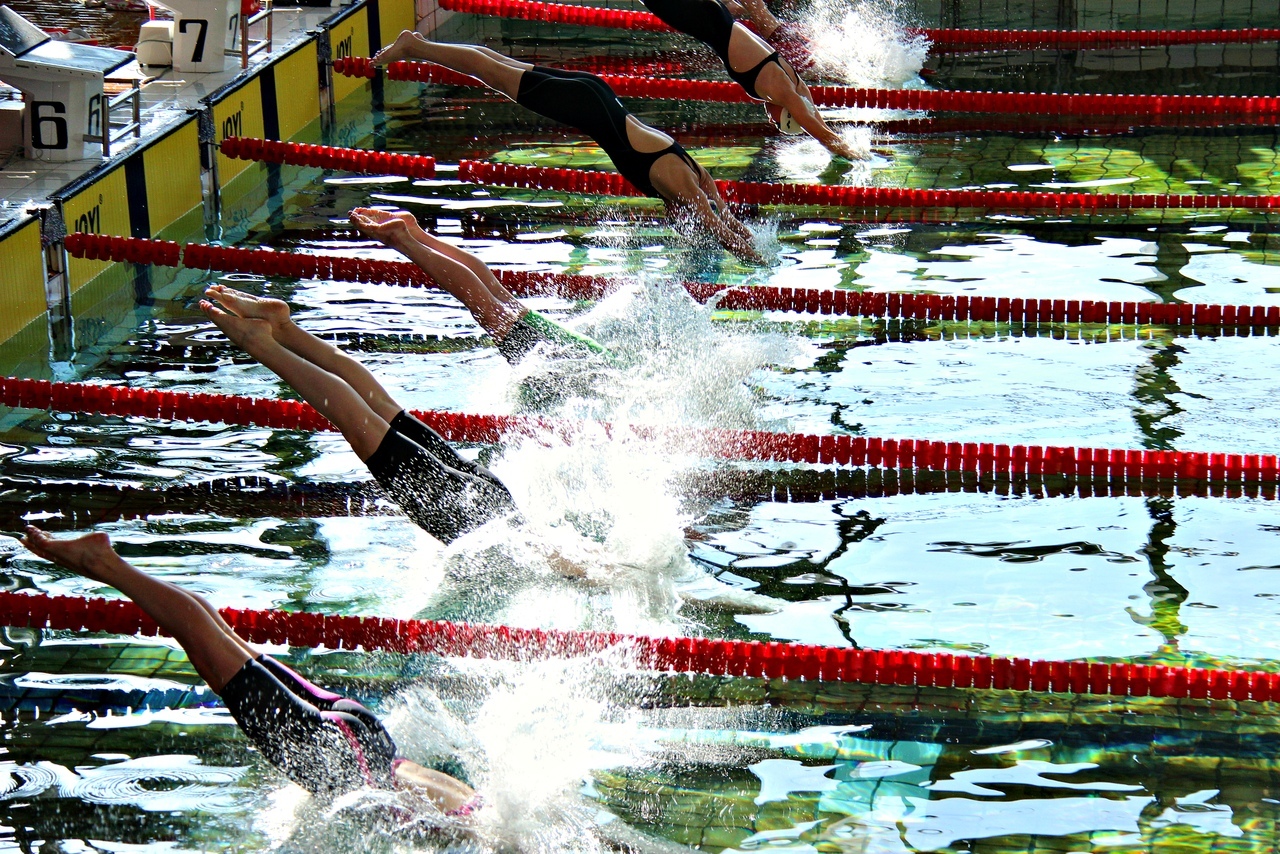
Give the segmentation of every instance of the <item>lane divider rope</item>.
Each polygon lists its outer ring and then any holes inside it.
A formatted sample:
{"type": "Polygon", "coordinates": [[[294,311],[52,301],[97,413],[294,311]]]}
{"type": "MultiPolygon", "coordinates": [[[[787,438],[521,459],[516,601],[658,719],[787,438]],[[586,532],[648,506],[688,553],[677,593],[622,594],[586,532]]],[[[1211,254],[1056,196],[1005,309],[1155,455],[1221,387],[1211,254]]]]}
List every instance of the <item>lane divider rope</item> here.
{"type": "MultiPolygon", "coordinates": [[[[1143,94],[1045,93],[902,89],[876,89],[817,85],[808,87],[815,104],[828,108],[868,108],[915,111],[929,110],[1040,115],[1145,115],[1280,117],[1280,96],[1159,95],[1143,94]]],[[[736,82],[696,80],[619,75],[599,75],[619,96],[721,103],[755,103],[736,82]]],[[[389,79],[451,85],[484,86],[479,80],[428,62],[397,61],[383,69],[389,79]]],[[[373,79],[379,71],[368,57],[350,57],[333,60],[333,71],[349,76],[373,79]]]]}
{"type": "Polygon", "coordinates": [[[1123,135],[1139,128],[1170,128],[1184,130],[1211,128],[1242,128],[1276,124],[1276,116],[1189,116],[1172,114],[1132,116],[1011,115],[1006,116],[949,114],[934,114],[924,118],[893,119],[875,122],[876,130],[887,135],[940,134],[986,134],[1041,135],[1050,131],[1062,136],[1105,135],[1123,135]]]}
{"type": "Polygon", "coordinates": [[[12,496],[0,496],[0,525],[4,530],[17,531],[41,513],[39,525],[55,531],[73,531],[126,520],[146,520],[169,513],[190,513],[278,519],[314,519],[324,517],[362,518],[367,517],[403,518],[403,511],[371,486],[349,490],[349,495],[314,494],[293,488],[261,488],[240,492],[238,486],[222,483],[215,490],[123,489],[113,492],[100,488],[76,492],[72,497],[29,488],[20,507],[12,496]]]}
{"type": "Polygon", "coordinates": [[[1151,30],[1018,30],[928,28],[913,31],[926,36],[932,43],[932,50],[940,51],[1060,49],[1065,50],[1114,49],[1217,44],[1252,44],[1280,40],[1280,28],[1266,28],[1151,30]]]}
{"type": "MultiPolygon", "coordinates": [[[[693,298],[705,303],[715,297],[718,310],[777,311],[876,318],[971,322],[1128,324],[1194,327],[1215,331],[1280,328],[1280,305],[1235,306],[1206,304],[1014,298],[904,293],[862,292],[840,289],[796,289],[767,286],[725,287],[717,284],[688,282],[683,285],[693,298]]],[[[93,260],[183,266],[192,269],[418,287],[433,287],[434,281],[414,263],[198,244],[180,245],[176,242],[78,232],[66,236],[64,246],[71,256],[93,260]]],[[[499,280],[519,296],[554,295],[576,300],[598,299],[612,286],[609,278],[583,275],[496,270],[499,280]]]]}
{"type": "MultiPolygon", "coordinates": [[[[717,186],[727,201],[745,204],[808,205],[851,208],[966,208],[1023,213],[1046,212],[1056,215],[1180,209],[1197,210],[1240,209],[1266,211],[1280,210],[1280,196],[1236,194],[1139,194],[891,188],[839,185],[716,181],[717,186]]],[[[459,163],[457,180],[489,186],[508,186],[616,196],[644,196],[619,173],[551,167],[539,167],[465,160],[459,163]]],[[[257,159],[255,153],[271,146],[272,161],[312,166],[320,159],[292,151],[298,144],[230,137],[221,144],[228,156],[257,159]]],[[[329,149],[329,157],[357,162],[361,171],[403,175],[395,158],[412,159],[408,156],[347,149],[329,149]]],[[[421,174],[428,164],[410,164],[421,174]]],[[[432,175],[435,167],[434,159],[427,158],[432,175]]]]}
{"type": "MultiPolygon", "coordinates": [[[[1064,192],[922,189],[814,184],[720,181],[715,182],[725,200],[732,203],[798,205],[856,208],[975,208],[990,212],[1047,212],[1055,214],[1100,214],[1144,210],[1211,210],[1238,209],[1268,211],[1280,210],[1280,196],[1232,194],[1129,194],[1064,192]]],[[[618,173],[548,167],[539,167],[465,160],[459,163],[458,179],[470,183],[557,190],[568,192],[636,196],[642,194],[618,173]]]]}
{"type": "MultiPolygon", "coordinates": [[[[868,650],[789,643],[728,640],[697,637],[653,637],[600,632],[531,629],[494,625],[330,615],[308,612],[224,608],[219,611],[230,626],[251,643],[270,643],[300,647],[433,654],[522,661],[593,654],[617,647],[631,652],[638,667],[658,671],[756,678],[1031,692],[1167,698],[1273,701],[1280,699],[1280,673],[1160,665],[974,656],[894,650],[868,650]]],[[[159,627],[131,601],[4,592],[0,594],[0,625],[150,636],[160,635],[159,627]]]]}
{"type": "MultiPolygon", "coordinates": [[[[33,482],[8,479],[0,483],[0,529],[16,530],[35,514],[46,514],[41,524],[56,530],[72,530],[121,520],[144,519],[163,513],[212,512],[275,518],[402,516],[402,510],[385,498],[374,481],[333,484],[283,481],[253,475],[163,486],[141,486],[93,481],[33,482]]],[[[1049,477],[865,468],[767,469],[733,466],[687,472],[682,478],[682,495],[741,501],[807,504],[848,499],[870,500],[901,495],[935,495],[945,493],[990,494],[1041,498],[1216,497],[1277,500],[1277,483],[1230,484],[1220,481],[1180,481],[1176,486],[1156,480],[1118,480],[1060,475],[1049,477]]]]}
{"type": "MultiPolygon", "coordinates": [[[[1194,483],[1206,480],[1250,485],[1277,482],[1278,464],[1276,455],[1236,454],[1162,450],[1114,449],[903,439],[826,434],[822,435],[741,430],[680,428],[641,425],[601,424],[608,433],[628,430],[639,438],[662,441],[669,450],[703,454],[718,459],[823,464],[842,466],[970,472],[1019,476],[1064,476],[1194,483]]],[[[332,431],[334,425],[302,401],[38,380],[11,377],[0,379],[0,405],[30,409],[222,423],[291,430],[332,431]]],[[[418,410],[415,414],[451,442],[497,443],[505,436],[557,433],[567,438],[579,425],[541,418],[418,410]]]]}
{"type": "MultiPolygon", "coordinates": [[[[1244,44],[1280,40],[1280,29],[1268,28],[1183,30],[1008,30],[941,28],[917,28],[907,32],[927,36],[935,50],[1012,49],[1096,49],[1227,43],[1244,44]]],[[[656,32],[675,32],[651,13],[529,0],[440,0],[440,7],[450,11],[568,24],[656,32]]]]}
{"type": "Polygon", "coordinates": [[[228,158],[258,161],[270,163],[336,169],[364,174],[376,174],[402,176],[418,179],[435,177],[435,159],[429,156],[385,152],[249,138],[232,137],[223,141],[220,146],[222,154],[228,158]]]}

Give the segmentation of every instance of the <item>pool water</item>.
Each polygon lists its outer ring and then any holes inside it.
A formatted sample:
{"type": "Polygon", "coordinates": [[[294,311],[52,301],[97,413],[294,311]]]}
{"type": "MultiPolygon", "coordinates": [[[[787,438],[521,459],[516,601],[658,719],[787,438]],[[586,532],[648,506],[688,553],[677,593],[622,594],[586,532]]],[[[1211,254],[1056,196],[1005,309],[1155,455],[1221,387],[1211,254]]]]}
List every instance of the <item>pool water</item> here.
{"type": "MultiPolygon", "coordinates": [[[[1280,597],[1273,499],[1064,489],[1050,483],[825,471],[821,466],[722,464],[594,430],[468,450],[496,469],[535,523],[529,531],[484,530],[444,550],[387,505],[339,436],[15,411],[0,426],[0,530],[35,519],[55,530],[107,530],[127,559],[227,606],[478,619],[521,625],[692,634],[895,649],[1275,669],[1280,655],[1272,628],[1280,597]],[[603,553],[589,585],[555,578],[536,556],[538,540],[603,553]]],[[[376,796],[331,808],[309,803],[254,755],[182,657],[165,642],[8,631],[0,693],[8,786],[0,786],[0,839],[13,850],[602,850],[606,838],[644,850],[935,851],[1275,851],[1277,715],[1271,706],[1213,701],[1164,702],[644,675],[619,658],[524,665],[280,649],[311,678],[375,703],[410,757],[453,754],[490,801],[473,843],[396,820],[376,796]]],[[[1267,216],[1240,212],[1059,218],[970,215],[889,224],[861,211],[763,209],[754,222],[771,263],[758,269],[670,232],[651,203],[462,185],[444,167],[435,181],[348,177],[297,169],[264,206],[229,204],[210,239],[298,251],[391,256],[350,230],[345,213],[356,204],[396,204],[497,267],[611,276],[620,289],[597,305],[539,297],[532,305],[595,334],[625,357],[541,413],[556,416],[960,441],[1275,453],[1280,355],[1275,335],[1213,336],[1135,326],[889,323],[704,309],[685,298],[680,281],[1044,298],[1274,304],[1280,291],[1280,246],[1267,216]]],[[[521,381],[573,379],[553,364],[510,369],[456,301],[440,293],[388,286],[155,272],[127,327],[87,337],[54,366],[60,378],[271,397],[293,393],[210,331],[194,304],[204,285],[218,280],[288,299],[300,323],[354,350],[409,408],[481,412],[528,410],[521,381]]],[[[1105,137],[1048,130],[975,131],[893,136],[868,163],[837,165],[811,143],[767,136],[756,107],[633,101],[642,119],[673,130],[718,177],[924,187],[1276,194],[1280,160],[1275,128],[1159,128],[1105,137]]],[[[339,107],[332,143],[431,153],[444,165],[470,158],[586,168],[605,166],[600,150],[484,92],[388,83],[378,110],[357,96],[339,107]]],[[[1267,94],[1278,89],[1274,44],[1233,52],[1128,51],[1060,56],[1050,52],[933,58],[925,86],[1267,94]]],[[[440,35],[550,62],[686,57],[676,38],[565,28],[457,15],[440,35]]],[[[104,592],[0,539],[4,586],[73,595],[104,592]]],[[[1276,26],[1256,9],[1251,26],[1276,26]]]]}

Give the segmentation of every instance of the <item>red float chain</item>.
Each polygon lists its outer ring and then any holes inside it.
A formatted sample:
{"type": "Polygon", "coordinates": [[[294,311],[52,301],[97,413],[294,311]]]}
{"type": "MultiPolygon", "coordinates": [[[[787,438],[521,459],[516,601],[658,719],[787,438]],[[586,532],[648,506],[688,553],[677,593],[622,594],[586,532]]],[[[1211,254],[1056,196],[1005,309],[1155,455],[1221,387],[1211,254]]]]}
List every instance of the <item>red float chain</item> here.
{"type": "MultiPolygon", "coordinates": [[[[1221,43],[1251,43],[1280,40],[1280,29],[1127,30],[1067,31],[922,28],[907,31],[927,36],[935,50],[1010,49],[1097,49],[1221,43]]],[[[441,0],[440,7],[451,11],[548,22],[656,32],[674,32],[652,13],[527,0],[441,0]]]]}
{"type": "MultiPolygon", "coordinates": [[[[861,292],[839,289],[798,289],[763,286],[725,288],[717,284],[688,282],[683,287],[701,303],[718,295],[717,307],[728,310],[788,311],[812,314],[968,322],[1128,324],[1197,327],[1210,331],[1280,327],[1280,305],[1233,306],[1229,305],[981,297],[904,293],[861,292]]],[[[265,275],[425,287],[435,284],[417,265],[407,262],[193,244],[184,247],[174,242],[73,232],[65,240],[65,248],[72,256],[95,260],[152,264],[265,275]]],[[[611,286],[606,277],[496,270],[496,277],[520,296],[556,295],[571,299],[596,299],[611,286]]]]}
{"type": "Polygon", "coordinates": [[[571,25],[592,26],[642,31],[672,33],[676,32],[650,12],[612,9],[570,4],[543,2],[532,0],[440,0],[440,7],[447,10],[482,15],[516,18],[571,25]]]}
{"type": "MultiPolygon", "coordinates": [[[[299,647],[434,654],[525,661],[590,654],[613,648],[631,651],[638,667],[659,671],[811,682],[815,681],[1108,696],[1269,701],[1280,700],[1280,674],[1260,671],[1237,671],[1157,665],[974,656],[894,650],[868,650],[789,643],[728,640],[699,637],[653,637],[600,632],[530,629],[493,625],[330,615],[307,612],[222,608],[219,613],[249,643],[269,643],[299,647]]],[[[150,636],[161,634],[156,623],[130,601],[0,592],[0,625],[150,636]]]]}
{"type": "Polygon", "coordinates": [[[1126,134],[1137,128],[1204,128],[1270,126],[1276,123],[1276,117],[1150,115],[1144,116],[1110,116],[1014,115],[1004,116],[986,115],[934,114],[927,117],[892,120],[874,123],[878,132],[891,135],[936,134],[982,134],[987,133],[1038,134],[1051,132],[1069,136],[1126,134]]]}
{"type": "MultiPolygon", "coordinates": [[[[1202,116],[1259,118],[1280,116],[1280,97],[1186,95],[1028,93],[905,89],[870,89],[817,85],[809,87],[814,103],[821,107],[842,108],[856,107],[917,111],[921,110],[1042,115],[1202,116]]],[[[617,75],[599,75],[621,96],[724,103],[755,103],[738,84],[725,81],[693,80],[617,75]]],[[[474,86],[484,85],[476,79],[426,62],[399,61],[386,66],[385,72],[390,79],[474,86]]],[[[373,78],[377,71],[368,58],[351,57],[333,61],[334,71],[350,76],[373,78]]]]}
{"type": "Polygon", "coordinates": [[[931,42],[933,51],[1004,50],[1058,49],[1063,50],[1115,49],[1185,45],[1220,44],[1249,44],[1280,40],[1280,29],[1268,28],[1174,30],[1012,30],[927,28],[912,31],[926,36],[931,42]]]}
{"type": "MultiPolygon", "coordinates": [[[[383,68],[383,72],[389,79],[446,85],[485,87],[484,83],[479,79],[430,62],[396,61],[383,68]]],[[[368,57],[347,57],[333,60],[332,65],[334,72],[345,76],[375,79],[379,70],[368,57]]]]}
{"type": "Polygon", "coordinates": [[[648,57],[597,55],[577,58],[566,58],[558,61],[556,67],[566,70],[579,70],[597,74],[612,74],[662,76],[675,76],[712,70],[720,67],[719,60],[713,55],[674,59],[664,56],[648,57]]]}
{"type": "MultiPolygon", "coordinates": [[[[812,205],[830,207],[875,208],[975,208],[989,211],[1097,214],[1120,211],[1180,209],[1203,210],[1229,209],[1280,210],[1280,196],[1233,194],[1126,194],[1104,193],[922,189],[813,184],[716,181],[718,189],[727,201],[748,204],[812,205]]],[[[474,183],[612,195],[641,195],[620,173],[506,164],[466,160],[459,162],[458,180],[474,183]]]]}
{"type": "Polygon", "coordinates": [[[403,176],[419,179],[435,177],[435,159],[429,156],[373,151],[249,138],[230,137],[221,143],[221,152],[226,157],[280,164],[337,169],[358,173],[403,176]]]}
{"type": "MultiPolygon", "coordinates": [[[[718,188],[728,201],[749,204],[771,204],[866,208],[974,208],[991,211],[1070,213],[1096,214],[1117,211],[1181,209],[1204,210],[1235,209],[1280,211],[1280,196],[1236,194],[1136,194],[966,190],[936,190],[838,185],[717,181],[718,188]]],[[[224,141],[222,150],[232,156],[312,166],[331,165],[377,174],[410,174],[421,178],[435,174],[433,158],[249,139],[233,138],[224,141]]],[[[466,160],[459,163],[458,179],[465,182],[616,196],[643,196],[621,173],[494,163],[466,160]]]]}
{"type": "MultiPolygon", "coordinates": [[[[655,427],[604,424],[606,430],[630,429],[636,436],[662,440],[666,446],[721,459],[969,472],[1018,476],[1060,476],[1176,482],[1222,481],[1245,485],[1277,482],[1277,456],[1125,449],[1106,449],[882,438],[841,435],[790,434],[755,431],[655,427]]],[[[333,426],[309,405],[296,401],[3,377],[0,381],[0,405],[22,408],[261,426],[274,429],[333,430],[333,426]]],[[[574,424],[526,417],[422,411],[413,413],[451,441],[493,443],[510,434],[571,431],[574,424]]]]}

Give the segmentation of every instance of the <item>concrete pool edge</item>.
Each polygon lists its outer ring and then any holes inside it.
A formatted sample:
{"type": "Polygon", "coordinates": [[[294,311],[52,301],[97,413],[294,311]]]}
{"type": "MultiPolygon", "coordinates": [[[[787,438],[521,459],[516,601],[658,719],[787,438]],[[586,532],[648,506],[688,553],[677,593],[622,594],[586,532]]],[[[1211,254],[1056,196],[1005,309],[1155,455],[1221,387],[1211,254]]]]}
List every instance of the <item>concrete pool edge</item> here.
{"type": "Polygon", "coordinates": [[[267,62],[245,70],[211,93],[178,107],[179,116],[167,121],[153,121],[140,143],[24,206],[0,228],[0,259],[9,316],[0,330],[0,344],[21,338],[30,342],[31,354],[10,356],[24,364],[40,350],[56,349],[63,332],[92,318],[81,318],[77,295],[90,284],[96,292],[109,277],[119,287],[132,288],[135,275],[106,274],[118,264],[71,259],[61,243],[68,232],[81,231],[124,237],[204,238],[224,199],[232,204],[262,182],[259,165],[224,158],[216,148],[225,138],[250,133],[284,141],[318,136],[332,119],[335,101],[371,88],[367,81],[344,81],[339,92],[330,79],[329,58],[371,49],[422,19],[433,27],[439,16],[433,2],[417,10],[413,0],[365,0],[338,10],[272,54],[267,62]],[[47,336],[31,335],[43,325],[49,327],[47,336]]]}

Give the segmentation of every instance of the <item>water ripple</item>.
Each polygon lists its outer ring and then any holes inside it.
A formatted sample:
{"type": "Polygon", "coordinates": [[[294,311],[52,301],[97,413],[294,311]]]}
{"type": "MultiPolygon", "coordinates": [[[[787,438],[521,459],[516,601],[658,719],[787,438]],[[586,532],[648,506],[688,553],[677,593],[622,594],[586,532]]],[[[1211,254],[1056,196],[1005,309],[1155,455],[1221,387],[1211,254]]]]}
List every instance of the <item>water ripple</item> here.
{"type": "Polygon", "coordinates": [[[244,773],[245,768],[202,765],[196,757],[187,755],[165,755],[139,758],[94,768],[78,767],[79,779],[65,786],[62,794],[90,803],[102,805],[133,805],[148,811],[198,810],[214,812],[229,812],[243,807],[248,793],[233,787],[244,773]]]}

